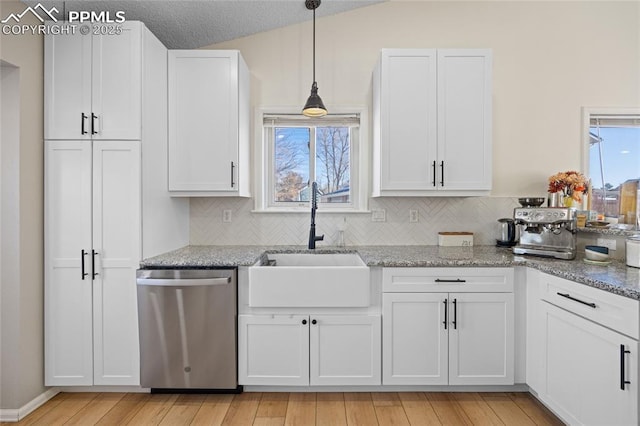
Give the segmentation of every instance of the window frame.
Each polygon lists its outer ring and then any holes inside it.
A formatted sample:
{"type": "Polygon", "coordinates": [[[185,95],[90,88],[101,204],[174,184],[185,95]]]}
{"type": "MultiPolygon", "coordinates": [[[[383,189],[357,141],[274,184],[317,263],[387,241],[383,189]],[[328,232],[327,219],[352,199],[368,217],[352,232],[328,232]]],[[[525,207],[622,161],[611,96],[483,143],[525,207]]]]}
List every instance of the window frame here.
{"type": "MultiPolygon", "coordinates": [[[[293,213],[300,212],[309,213],[310,202],[273,202],[274,189],[274,178],[272,174],[274,158],[274,148],[273,139],[267,132],[274,133],[271,129],[264,126],[264,117],[270,115],[301,115],[300,109],[292,107],[258,107],[255,114],[254,168],[256,172],[254,177],[255,199],[254,213],[275,213],[280,212],[293,213]]],[[[330,114],[359,114],[360,122],[355,138],[353,132],[350,136],[351,151],[350,156],[350,203],[319,203],[319,212],[346,213],[368,213],[367,205],[368,179],[369,168],[367,159],[369,155],[368,144],[368,111],[366,107],[361,106],[336,108],[332,107],[330,114]]],[[[314,154],[310,156],[310,168],[315,166],[315,147],[314,154]]]]}
{"type": "MultiPolygon", "coordinates": [[[[609,120],[621,119],[640,119],[640,107],[582,107],[582,153],[581,157],[582,171],[585,176],[590,177],[591,175],[590,165],[591,131],[591,118],[594,116],[609,120]]],[[[594,188],[600,186],[592,183],[594,188]]],[[[605,211],[597,213],[607,213],[605,204],[605,211]]]]}
{"type": "Polygon", "coordinates": [[[581,157],[582,169],[582,173],[586,176],[590,176],[590,126],[591,128],[590,121],[592,115],[601,116],[610,116],[614,118],[618,116],[622,117],[627,116],[638,116],[640,119],[640,107],[582,107],[582,153],[581,157]]]}

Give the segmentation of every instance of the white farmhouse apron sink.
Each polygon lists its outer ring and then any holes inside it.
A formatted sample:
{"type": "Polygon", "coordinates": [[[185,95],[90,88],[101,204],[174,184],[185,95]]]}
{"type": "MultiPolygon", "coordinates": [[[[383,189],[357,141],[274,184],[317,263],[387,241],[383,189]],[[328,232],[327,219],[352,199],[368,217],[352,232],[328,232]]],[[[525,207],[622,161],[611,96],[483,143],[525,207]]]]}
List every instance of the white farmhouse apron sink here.
{"type": "Polygon", "coordinates": [[[248,268],[249,286],[249,307],[369,307],[370,295],[369,269],[356,253],[284,253],[282,254],[268,254],[268,265],[261,261],[248,268]]]}

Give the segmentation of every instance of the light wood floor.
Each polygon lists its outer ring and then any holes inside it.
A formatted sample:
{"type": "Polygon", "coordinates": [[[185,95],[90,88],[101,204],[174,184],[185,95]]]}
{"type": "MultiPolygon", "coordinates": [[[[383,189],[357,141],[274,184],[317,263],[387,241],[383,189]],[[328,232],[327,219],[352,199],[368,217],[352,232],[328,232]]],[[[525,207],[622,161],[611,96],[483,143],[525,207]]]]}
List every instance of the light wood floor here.
{"type": "Polygon", "coordinates": [[[18,423],[1,423],[5,425],[177,425],[291,425],[295,426],[318,425],[505,425],[525,426],[530,425],[563,425],[560,421],[528,393],[427,393],[245,393],[238,395],[176,395],[121,393],[60,393],[18,423]]]}

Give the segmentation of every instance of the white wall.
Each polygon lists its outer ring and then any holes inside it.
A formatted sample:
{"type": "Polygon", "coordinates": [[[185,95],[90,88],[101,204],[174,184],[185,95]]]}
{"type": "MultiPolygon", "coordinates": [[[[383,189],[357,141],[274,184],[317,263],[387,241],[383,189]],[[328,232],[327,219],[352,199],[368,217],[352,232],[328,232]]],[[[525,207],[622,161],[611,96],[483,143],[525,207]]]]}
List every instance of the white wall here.
{"type": "MultiPolygon", "coordinates": [[[[371,73],[381,48],[428,47],[493,48],[493,72],[493,196],[479,201],[490,208],[477,210],[471,226],[475,228],[491,224],[498,217],[511,214],[497,197],[545,195],[548,176],[562,170],[579,169],[581,165],[581,106],[640,106],[640,1],[584,1],[473,1],[469,2],[393,1],[317,19],[317,78],[320,94],[326,106],[370,105],[371,73]]],[[[206,47],[212,49],[240,49],[252,74],[252,106],[302,106],[308,96],[312,76],[311,21],[206,47]]],[[[191,243],[213,244],[234,239],[272,244],[287,243],[291,240],[277,231],[277,221],[249,214],[250,205],[236,200],[192,200],[191,243]],[[225,208],[237,211],[239,234],[231,232],[232,225],[222,223],[218,213],[225,208]]],[[[401,201],[397,216],[407,224],[388,225],[384,231],[397,243],[415,244],[408,222],[407,202],[401,201]]],[[[438,215],[425,215],[418,231],[428,236],[426,243],[434,243],[433,230],[445,230],[450,224],[438,215]]],[[[424,210],[434,203],[452,211],[461,204],[460,199],[420,199],[424,210]]],[[[308,224],[308,217],[290,215],[282,218],[295,228],[308,224]]],[[[373,200],[371,205],[390,209],[399,204],[393,200],[373,200]]],[[[370,218],[359,215],[352,218],[361,229],[371,226],[370,218]]],[[[363,231],[355,243],[367,243],[372,239],[363,231]]]]}
{"type": "MultiPolygon", "coordinates": [[[[19,161],[19,109],[20,105],[19,88],[20,69],[0,60],[0,218],[0,345],[4,348],[18,347],[20,342],[19,328],[15,319],[19,317],[20,286],[19,255],[19,161]]],[[[3,351],[0,355],[0,370],[2,374],[2,386],[0,386],[0,402],[10,403],[10,390],[15,388],[19,382],[18,371],[13,367],[19,364],[19,351],[3,351]]]]}
{"type": "MultiPolygon", "coordinates": [[[[317,20],[317,79],[322,99],[330,110],[333,105],[370,104],[371,74],[380,49],[386,47],[486,47],[494,49],[494,179],[492,196],[514,196],[545,191],[546,178],[557,171],[580,168],[580,107],[585,106],[640,106],[640,2],[589,1],[547,2],[499,1],[473,2],[392,1],[317,20]]],[[[207,47],[240,49],[252,74],[252,105],[304,105],[311,83],[311,22],[292,26],[207,47]]]]}
{"type": "MultiPolygon", "coordinates": [[[[11,190],[20,192],[2,193],[2,211],[3,215],[2,246],[3,261],[13,254],[13,278],[5,280],[4,261],[1,286],[2,296],[2,334],[0,338],[2,361],[0,376],[0,409],[18,409],[43,392],[43,187],[43,38],[39,36],[22,36],[0,35],[0,59],[19,68],[19,87],[14,87],[14,92],[19,98],[19,122],[17,123],[19,138],[15,143],[16,152],[11,153],[12,158],[5,158],[5,141],[4,124],[2,135],[2,162],[9,161],[13,168],[11,190]],[[16,229],[4,229],[5,219],[10,220],[3,214],[8,210],[19,216],[12,219],[16,229]],[[12,303],[11,310],[5,311],[5,303],[12,303]]],[[[26,6],[20,2],[1,0],[0,5],[0,16],[4,17],[13,12],[22,12],[26,6]]],[[[38,24],[34,17],[24,18],[27,24],[38,24]]],[[[3,164],[2,184],[4,189],[6,171],[3,164]]],[[[4,91],[1,100],[6,101],[4,91]]]]}

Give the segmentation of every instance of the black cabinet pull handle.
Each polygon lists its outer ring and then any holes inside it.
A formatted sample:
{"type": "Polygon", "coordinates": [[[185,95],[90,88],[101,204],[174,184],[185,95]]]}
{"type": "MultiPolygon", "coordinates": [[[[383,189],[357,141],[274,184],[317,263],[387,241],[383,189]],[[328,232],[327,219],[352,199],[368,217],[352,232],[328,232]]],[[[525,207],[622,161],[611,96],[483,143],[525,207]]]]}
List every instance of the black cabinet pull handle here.
{"type": "Polygon", "coordinates": [[[457,299],[454,298],[453,301],[453,311],[454,309],[453,318],[453,322],[454,329],[457,329],[457,299]]]}
{"type": "Polygon", "coordinates": [[[625,390],[625,385],[632,383],[629,381],[625,380],[626,376],[625,369],[625,354],[627,354],[631,352],[627,350],[625,350],[625,347],[622,343],[620,346],[620,388],[621,390],[625,390]]]}
{"type": "Polygon", "coordinates": [[[235,166],[233,160],[231,163],[231,187],[233,188],[235,185],[234,176],[234,172],[235,166]]]}
{"type": "Polygon", "coordinates": [[[95,258],[98,253],[98,252],[92,249],[92,280],[94,280],[98,274],[96,271],[95,262],[95,258]]]}
{"type": "Polygon", "coordinates": [[[81,278],[83,281],[88,274],[88,273],[85,272],[85,263],[84,258],[88,253],[87,254],[83,248],[81,251],[81,278]]]}
{"type": "Polygon", "coordinates": [[[91,115],[91,134],[94,135],[98,133],[95,129],[95,119],[99,118],[92,112],[91,115]]]}
{"type": "Polygon", "coordinates": [[[81,115],[81,134],[83,135],[87,134],[87,132],[85,128],[85,120],[89,117],[82,112],[81,115]]]}
{"type": "Polygon", "coordinates": [[[597,307],[595,303],[590,303],[573,297],[569,294],[567,293],[563,293],[557,292],[557,296],[558,295],[585,305],[595,309],[597,307]]]}
{"type": "Polygon", "coordinates": [[[441,166],[441,186],[444,186],[444,161],[441,161],[440,168],[441,166]]]}
{"type": "Polygon", "coordinates": [[[467,281],[463,279],[441,279],[437,278],[436,280],[435,278],[435,282],[440,283],[464,283],[467,281]]]}
{"type": "Polygon", "coordinates": [[[303,325],[306,325],[307,324],[307,320],[305,319],[303,319],[302,322],[303,325]]]}
{"type": "Polygon", "coordinates": [[[310,322],[314,325],[317,324],[317,320],[314,319],[310,322]]]}
{"type": "Polygon", "coordinates": [[[432,183],[435,188],[436,186],[436,161],[434,160],[432,164],[433,172],[433,179],[432,183]]]}
{"type": "Polygon", "coordinates": [[[446,298],[443,302],[444,306],[444,322],[443,320],[444,329],[447,330],[448,314],[448,301],[446,298]]]}

